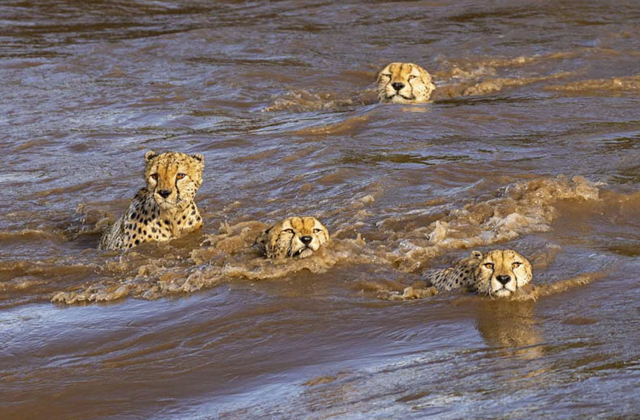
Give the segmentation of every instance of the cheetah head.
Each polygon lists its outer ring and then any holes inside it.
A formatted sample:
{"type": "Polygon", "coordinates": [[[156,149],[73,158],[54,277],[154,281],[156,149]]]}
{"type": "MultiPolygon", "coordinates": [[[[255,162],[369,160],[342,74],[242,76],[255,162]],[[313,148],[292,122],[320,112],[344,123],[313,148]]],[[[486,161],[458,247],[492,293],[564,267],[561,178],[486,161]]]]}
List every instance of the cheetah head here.
{"type": "Polygon", "coordinates": [[[204,157],[200,154],[189,155],[176,152],[169,152],[158,154],[153,151],[148,151],[145,155],[146,166],[145,173],[148,191],[152,193],[155,200],[162,210],[167,211],[184,210],[193,200],[199,187],[202,183],[202,177],[204,166],[204,157]]]}
{"type": "Polygon", "coordinates": [[[380,102],[385,103],[402,103],[406,104],[427,102],[435,88],[429,73],[421,67],[412,63],[407,63],[395,62],[389,64],[377,74],[377,89],[380,102]]]}
{"type": "Polygon", "coordinates": [[[305,258],[311,255],[330,239],[328,229],[319,221],[313,217],[290,217],[272,226],[263,232],[256,240],[256,244],[263,247],[265,255],[269,258],[278,259],[289,257],[305,258]]]}
{"type": "Polygon", "coordinates": [[[532,278],[532,267],[529,261],[524,257],[518,253],[512,250],[493,250],[481,256],[479,264],[475,271],[476,290],[480,293],[500,297],[506,297],[511,295],[519,288],[529,283],[532,278]]]}

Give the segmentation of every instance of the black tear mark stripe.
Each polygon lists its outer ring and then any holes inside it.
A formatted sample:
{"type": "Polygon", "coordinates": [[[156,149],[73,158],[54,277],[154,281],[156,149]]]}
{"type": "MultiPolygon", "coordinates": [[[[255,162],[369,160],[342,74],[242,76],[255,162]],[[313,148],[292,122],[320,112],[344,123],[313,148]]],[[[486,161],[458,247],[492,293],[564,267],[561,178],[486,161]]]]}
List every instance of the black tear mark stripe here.
{"type": "Polygon", "coordinates": [[[296,237],[295,233],[294,233],[289,243],[287,254],[291,256],[292,257],[295,255],[292,253],[293,249],[293,242],[296,237]]]}
{"type": "Polygon", "coordinates": [[[413,70],[412,66],[409,65],[410,69],[409,73],[407,77],[407,82],[411,89],[410,94],[411,92],[410,96],[415,99],[414,90],[414,88],[411,82],[412,79],[410,78],[412,70],[413,70]]]}
{"type": "Polygon", "coordinates": [[[407,74],[407,84],[410,86],[411,90],[411,95],[413,98],[413,87],[411,83],[411,79],[410,78],[413,68],[410,64],[406,64],[409,69],[408,73],[407,74]]]}

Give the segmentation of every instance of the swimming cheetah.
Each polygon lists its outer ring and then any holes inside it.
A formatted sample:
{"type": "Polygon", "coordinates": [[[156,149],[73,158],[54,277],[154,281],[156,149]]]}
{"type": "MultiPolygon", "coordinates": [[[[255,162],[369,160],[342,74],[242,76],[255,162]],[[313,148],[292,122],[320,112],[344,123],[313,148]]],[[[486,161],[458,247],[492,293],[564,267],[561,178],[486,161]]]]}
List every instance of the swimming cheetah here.
{"type": "Polygon", "coordinates": [[[150,151],[145,154],[145,177],[147,185],[138,191],[125,215],[117,220],[103,235],[99,248],[112,250],[117,249],[126,250],[145,242],[158,241],[168,241],[179,237],[202,226],[202,219],[194,200],[197,191],[201,184],[205,158],[200,154],[189,155],[176,152],[157,153],[150,151]]]}
{"type": "Polygon", "coordinates": [[[425,277],[426,281],[440,290],[450,290],[464,288],[486,295],[501,297],[511,296],[516,290],[529,283],[532,278],[532,266],[526,258],[512,250],[493,250],[483,255],[480,251],[472,251],[470,256],[456,263],[453,267],[428,272],[425,277]]]}
{"type": "Polygon", "coordinates": [[[329,241],[329,233],[326,227],[314,217],[290,217],[272,226],[266,230],[256,239],[256,243],[263,251],[267,258],[276,259],[282,259],[286,257],[294,257],[305,258],[311,255],[316,251],[325,243],[329,241]]]}
{"type": "Polygon", "coordinates": [[[379,72],[376,79],[378,96],[381,103],[394,103],[411,104],[426,103],[430,98],[432,93],[435,89],[431,76],[425,69],[418,65],[411,63],[394,62],[389,64],[379,72]]]}

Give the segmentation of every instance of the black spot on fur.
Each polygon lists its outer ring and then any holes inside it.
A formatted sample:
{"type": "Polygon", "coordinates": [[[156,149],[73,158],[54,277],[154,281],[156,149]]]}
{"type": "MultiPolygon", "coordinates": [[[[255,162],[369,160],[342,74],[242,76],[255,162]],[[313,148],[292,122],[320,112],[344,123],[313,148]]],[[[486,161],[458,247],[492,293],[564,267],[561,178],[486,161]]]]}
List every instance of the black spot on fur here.
{"type": "Polygon", "coordinates": [[[135,243],[137,245],[141,244],[140,243],[140,240],[137,240],[136,238],[135,243]]]}
{"type": "Polygon", "coordinates": [[[131,215],[132,220],[133,219],[136,219],[137,215],[136,211],[135,213],[134,211],[131,215]]]}

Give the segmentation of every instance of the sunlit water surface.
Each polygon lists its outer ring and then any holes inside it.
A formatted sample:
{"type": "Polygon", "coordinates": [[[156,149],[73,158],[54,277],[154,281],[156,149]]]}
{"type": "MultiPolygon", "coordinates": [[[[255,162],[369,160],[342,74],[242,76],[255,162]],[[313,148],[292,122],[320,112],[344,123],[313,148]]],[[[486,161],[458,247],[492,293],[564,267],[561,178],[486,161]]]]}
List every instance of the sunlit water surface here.
{"type": "Polygon", "coordinates": [[[640,248],[640,7],[636,1],[335,2],[73,1],[28,2],[9,0],[0,4],[0,90],[3,204],[0,214],[0,418],[13,419],[232,419],[547,418],[551,419],[636,418],[640,413],[640,291],[638,279],[640,248]],[[149,149],[205,154],[205,181],[196,198],[206,223],[204,230],[166,245],[146,244],[124,255],[97,250],[101,228],[123,213],[142,181],[143,155],[149,149]],[[422,300],[384,300],[416,280],[426,268],[445,266],[475,248],[512,247],[531,258],[538,287],[585,277],[585,284],[533,300],[509,301],[442,293],[422,300]],[[297,213],[319,217],[334,235],[333,244],[312,258],[280,265],[264,261],[251,246],[260,227],[297,213]],[[437,88],[435,103],[414,106],[376,104],[372,83],[377,70],[390,61],[416,61],[432,72],[437,88]]]}

